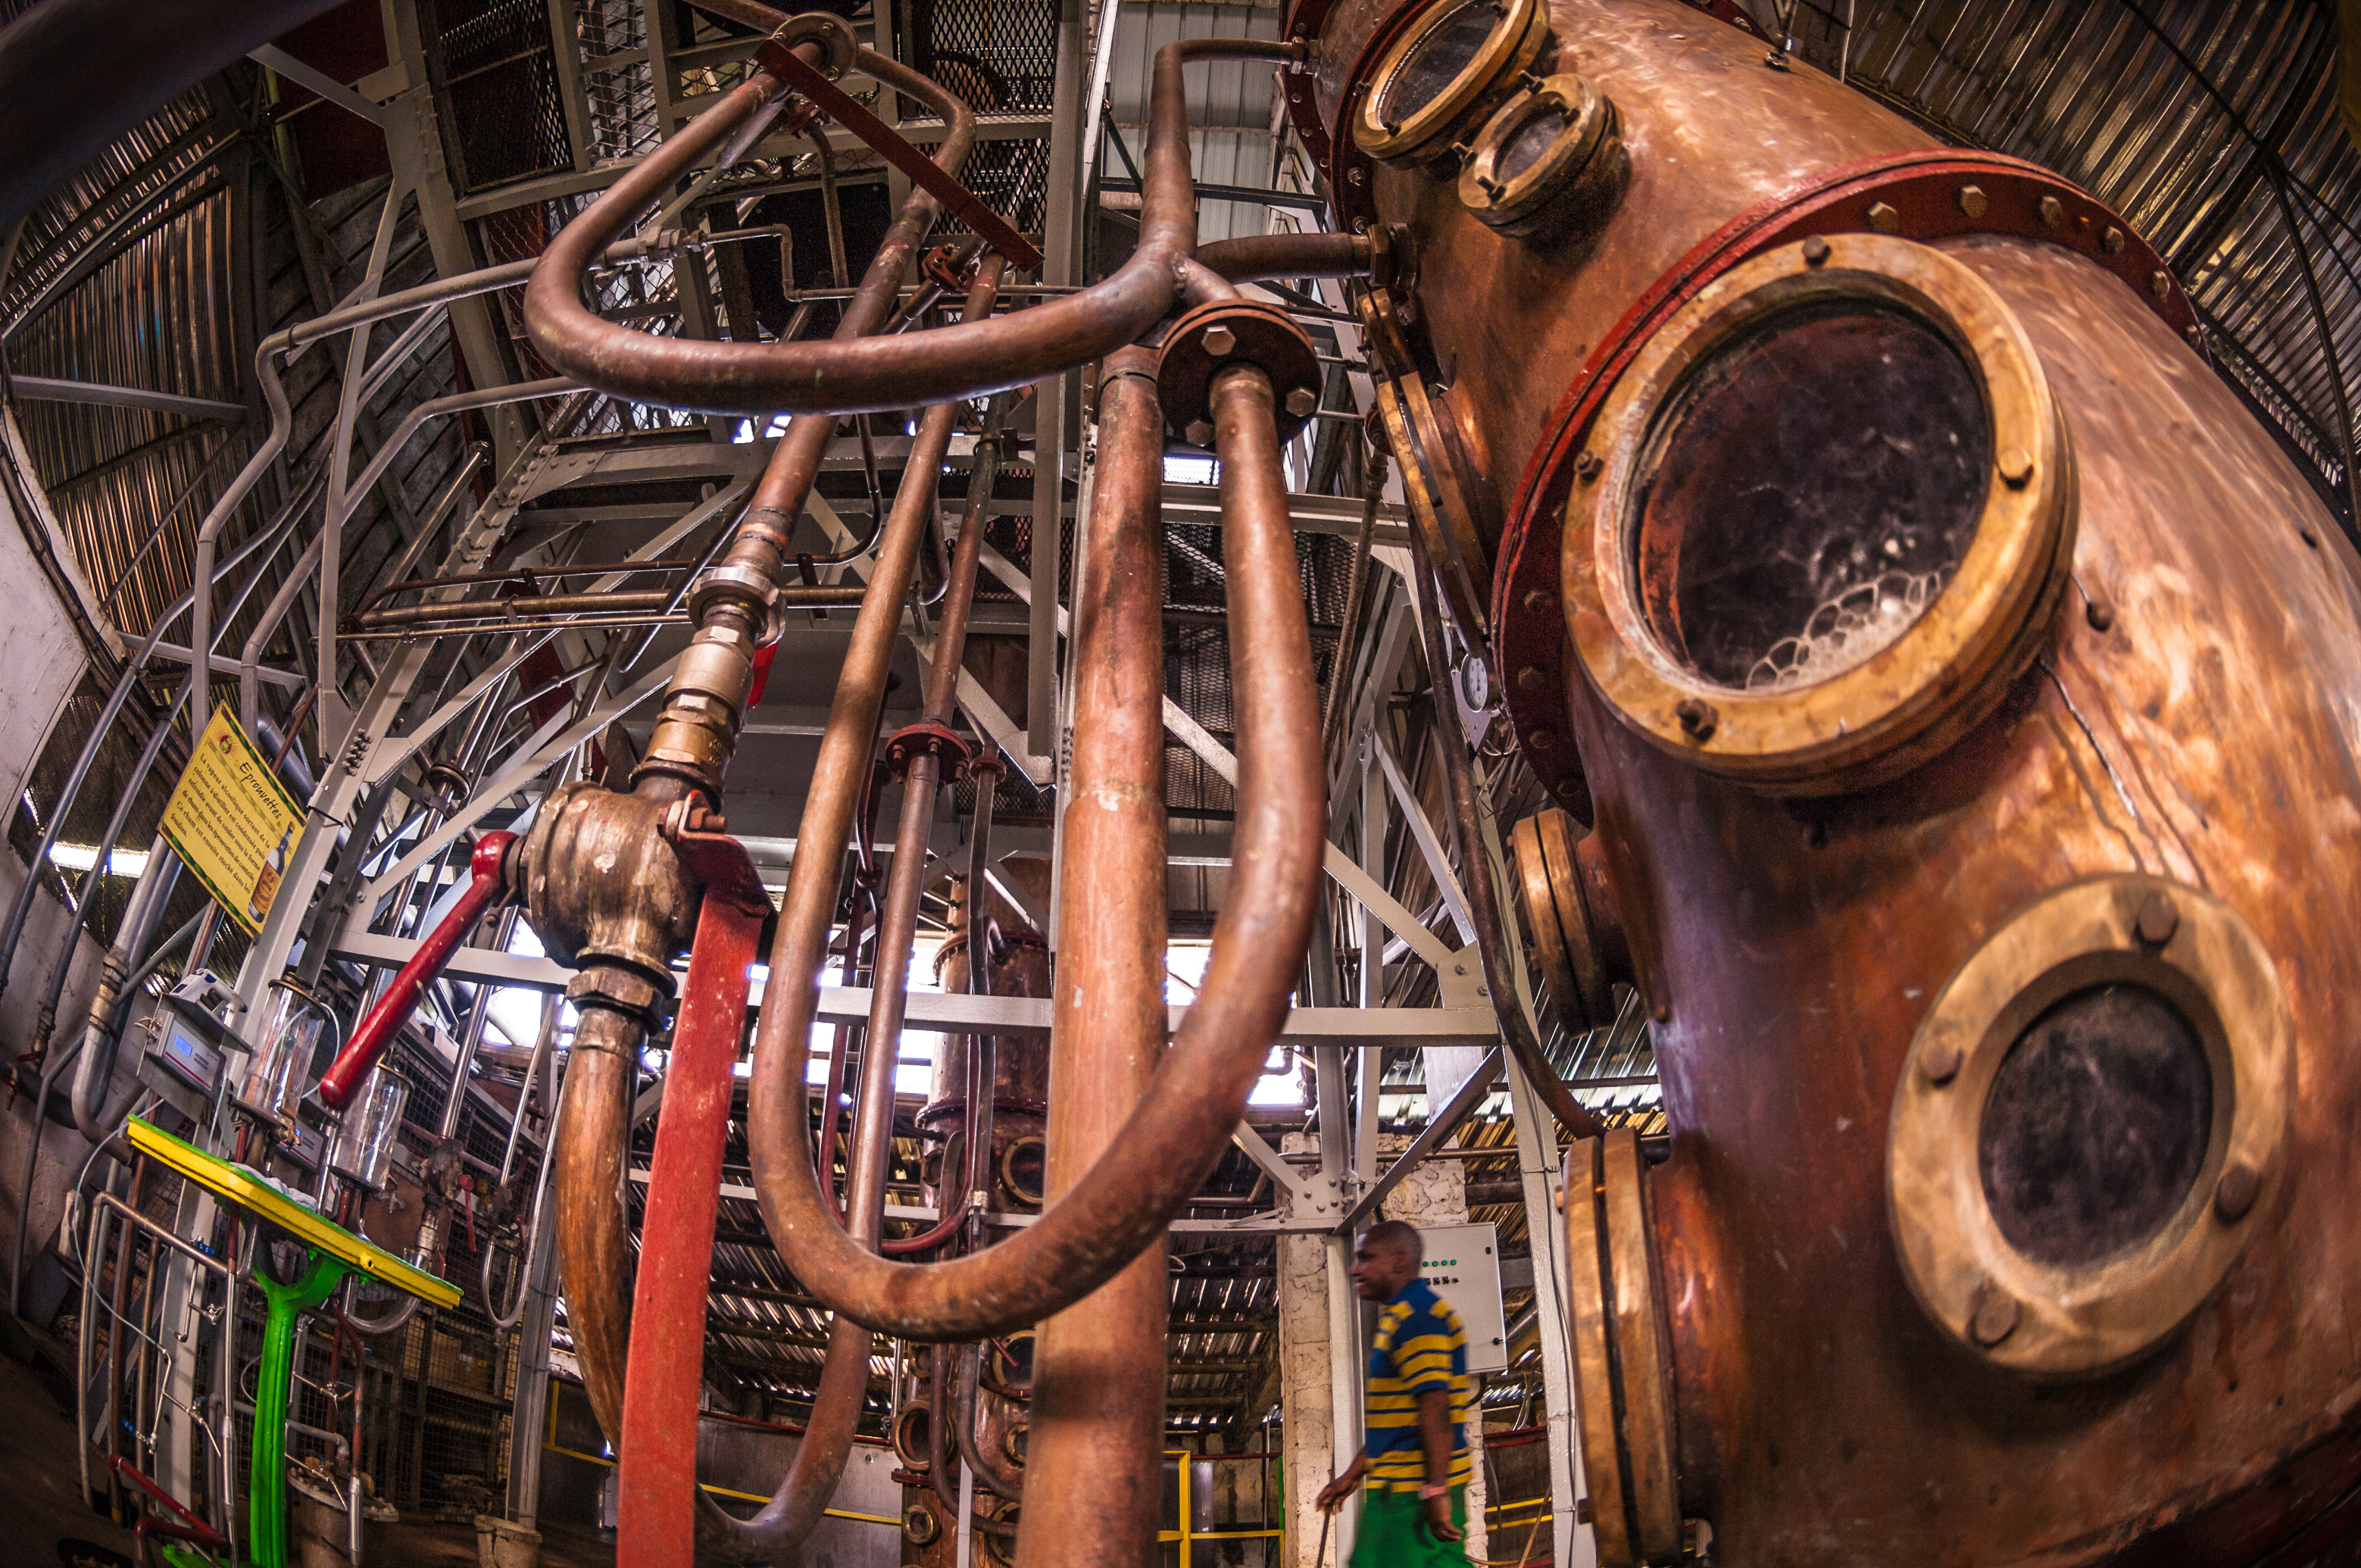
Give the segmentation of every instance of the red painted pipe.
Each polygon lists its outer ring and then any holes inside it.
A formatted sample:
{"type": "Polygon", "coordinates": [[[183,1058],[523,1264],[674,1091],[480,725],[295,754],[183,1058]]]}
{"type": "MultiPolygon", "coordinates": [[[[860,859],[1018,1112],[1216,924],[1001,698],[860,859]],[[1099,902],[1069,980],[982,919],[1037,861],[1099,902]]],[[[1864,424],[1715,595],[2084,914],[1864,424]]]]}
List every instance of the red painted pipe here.
{"type": "Polygon", "coordinates": [[[377,1059],[411,1016],[426,986],[436,978],[484,914],[506,895],[502,861],[516,835],[496,830],[480,838],[470,858],[470,883],[451,912],[422,944],[354,1033],[319,1082],[318,1091],[323,1101],[335,1110],[346,1110],[377,1059]]]}

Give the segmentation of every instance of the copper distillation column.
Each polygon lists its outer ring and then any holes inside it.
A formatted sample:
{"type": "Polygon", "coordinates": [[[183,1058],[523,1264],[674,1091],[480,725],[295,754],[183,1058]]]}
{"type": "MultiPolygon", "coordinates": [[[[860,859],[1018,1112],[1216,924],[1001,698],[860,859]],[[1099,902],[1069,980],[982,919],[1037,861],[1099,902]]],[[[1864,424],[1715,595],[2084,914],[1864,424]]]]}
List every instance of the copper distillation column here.
{"type": "Polygon", "coordinates": [[[1385,426],[1462,689],[1495,691],[1521,754],[1553,800],[1512,834],[1522,927],[1568,1027],[1603,1025],[1616,981],[1637,987],[1664,1080],[1666,1147],[1616,1128],[1569,1149],[1564,1196],[1569,1350],[1590,1529],[1602,1563],[1671,1563],[1704,1541],[1727,1564],[2305,1562],[2351,1550],[2361,1358],[2337,1332],[2361,1279],[2350,1228],[2361,968],[2351,945],[2356,727],[2343,696],[2361,675],[2361,563],[2300,476],[2208,365],[2194,307],[2161,257],[2116,214],[2054,173],[1997,155],[1951,148],[1774,47],[1735,8],[1653,0],[1298,0],[1286,29],[1321,61],[1284,91],[1347,225],[1384,234],[1401,263],[1365,313],[1385,426]]]}

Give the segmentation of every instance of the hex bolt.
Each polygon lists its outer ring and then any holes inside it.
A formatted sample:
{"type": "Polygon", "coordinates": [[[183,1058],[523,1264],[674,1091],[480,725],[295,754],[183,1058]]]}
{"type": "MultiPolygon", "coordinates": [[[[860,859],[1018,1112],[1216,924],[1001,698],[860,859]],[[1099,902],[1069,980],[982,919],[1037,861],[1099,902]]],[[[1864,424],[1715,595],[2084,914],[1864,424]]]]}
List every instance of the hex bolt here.
{"type": "Polygon", "coordinates": [[[1297,419],[1308,419],[1317,411],[1319,400],[1318,391],[1307,387],[1298,387],[1289,393],[1285,401],[1286,410],[1290,416],[1297,419]]]}
{"type": "Polygon", "coordinates": [[[1872,228],[1878,233],[1892,234],[1899,232],[1901,223],[1899,211],[1889,203],[1878,202],[1871,205],[1866,214],[1867,219],[1872,228]]]}
{"type": "Polygon", "coordinates": [[[1538,613],[1547,610],[1553,603],[1553,598],[1547,590],[1535,588],[1528,591],[1523,597],[1523,607],[1528,612],[1538,613]]]}
{"type": "Polygon", "coordinates": [[[2152,275],[2150,281],[2151,291],[2158,300],[2167,299],[2170,293],[2171,282],[2170,273],[2162,269],[2158,269],[2152,275]]]}
{"type": "Polygon", "coordinates": [[[1718,726],[1718,713],[1712,706],[1699,698],[1684,698],[1676,707],[1675,712],[1684,732],[1695,742],[1703,743],[1710,739],[1718,726]]]}
{"type": "Polygon", "coordinates": [[[1515,679],[1519,688],[1528,691],[1539,691],[1545,682],[1544,673],[1537,666],[1528,665],[1518,670],[1515,679]]]}
{"type": "Polygon", "coordinates": [[[1575,472],[1578,479],[1587,484],[1595,481],[1603,470],[1603,461],[1593,452],[1586,450],[1577,455],[1574,463],[1575,472]]]}
{"type": "Polygon", "coordinates": [[[2152,947],[2162,947],[2171,940],[2180,925],[2180,915],[2176,905],[2169,895],[2160,891],[2152,891],[2142,900],[2135,918],[2136,933],[2141,941],[2152,947]]]}
{"type": "Polygon", "coordinates": [[[2014,1332],[2020,1320],[2021,1305],[2015,1299],[2002,1288],[1988,1284],[1981,1288],[1969,1325],[1970,1334],[1978,1344],[1988,1348],[1997,1345],[2014,1332]]]}
{"type": "Polygon", "coordinates": [[[1200,339],[1206,352],[1214,358],[1227,357],[1237,347],[1235,331],[1225,325],[1216,324],[1207,328],[1200,339]]]}
{"type": "Polygon", "coordinates": [[[2037,210],[2040,220],[2046,227],[2054,228],[2059,227],[2064,223],[2065,212],[2062,203],[2056,196],[2045,195],[2039,199],[2037,210]]]}
{"type": "Polygon", "coordinates": [[[1804,258],[1807,265],[1816,268],[1822,266],[1828,260],[1832,249],[1825,237],[1814,235],[1804,242],[1802,251],[1804,258]]]}
{"type": "Polygon", "coordinates": [[[1356,187],[1363,185],[1366,181],[1366,171],[1357,166],[1349,170],[1346,176],[1348,183],[1356,187]]]}
{"type": "Polygon", "coordinates": [[[2258,1195],[2260,1178],[2257,1172],[2244,1160],[2234,1160],[2226,1167],[2217,1183],[2213,1201],[2216,1213],[2224,1223],[2237,1223],[2250,1212],[2258,1195]]]}
{"type": "Polygon", "coordinates": [[[2102,239],[2102,248],[2106,254],[2118,255],[2124,251],[2127,243],[2125,234],[2120,227],[2110,225],[2104,230],[2102,239]]]}
{"type": "Polygon", "coordinates": [[[1191,444],[1201,447],[1207,446],[1213,439],[1213,430],[1209,421],[1198,420],[1191,422],[1184,431],[1184,435],[1191,444]]]}
{"type": "Polygon", "coordinates": [[[2114,621],[2114,610],[2110,602],[2103,599],[2092,599],[2086,609],[2086,620],[2093,630],[2103,632],[2111,629],[2114,621]]]}
{"type": "Polygon", "coordinates": [[[1981,219],[1988,208],[1988,198],[1981,187],[1973,184],[1961,186],[1957,196],[1958,203],[1961,211],[1971,219],[1981,219]]]}
{"type": "Polygon", "coordinates": [[[1931,1041],[1919,1052],[1919,1064],[1922,1072],[1930,1084],[1939,1087],[1946,1085],[1955,1079],[1962,1064],[1962,1053],[1957,1042],[1947,1034],[1931,1041]]]}
{"type": "Polygon", "coordinates": [[[2002,448],[1996,456],[1996,467],[2003,479],[2013,488],[2021,488],[2029,482],[2034,471],[2034,461],[2031,455],[2021,447],[2012,445],[2002,448]]]}
{"type": "Polygon", "coordinates": [[[1555,745],[1556,738],[1553,730],[1546,729],[1540,729],[1532,732],[1528,738],[1527,743],[1532,748],[1537,750],[1550,750],[1555,745]]]}

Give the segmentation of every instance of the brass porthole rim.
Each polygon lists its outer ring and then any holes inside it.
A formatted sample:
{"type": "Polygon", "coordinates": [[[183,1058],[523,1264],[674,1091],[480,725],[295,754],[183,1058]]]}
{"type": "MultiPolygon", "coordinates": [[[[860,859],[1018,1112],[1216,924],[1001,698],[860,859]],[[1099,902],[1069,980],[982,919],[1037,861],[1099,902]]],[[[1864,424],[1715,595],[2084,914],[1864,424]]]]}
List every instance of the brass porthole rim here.
{"type": "Polygon", "coordinates": [[[1458,182],[1460,200],[1482,221],[1495,228],[1518,224],[1560,192],[1565,182],[1578,177],[1597,154],[1615,116],[1612,104],[1587,79],[1575,72],[1552,74],[1529,93],[1518,94],[1496,110],[1478,133],[1458,182]],[[1554,145],[1529,168],[1488,191],[1483,182],[1491,179],[1500,155],[1532,118],[1554,109],[1580,132],[1569,146],[1554,145]]]}
{"type": "Polygon", "coordinates": [[[2259,939],[2232,908],[2201,891],[2157,878],[2116,873],[2068,885],[2025,908],[1982,942],[1939,989],[1913,1041],[1895,1091],[1886,1160],[1889,1219],[1905,1277],[1921,1306],[1958,1343],[1988,1363],[2035,1377],[2085,1377],[2113,1370],[2158,1349],[2215,1290],[2266,1219],[2283,1179],[2292,1083],[2292,1022],[2276,970],[2259,939]],[[1983,1106],[2001,1061],[2032,1019],[2064,994],[2112,981],[2143,984],[2166,995],[2198,1031],[2213,1073],[2214,1123],[2203,1162],[2180,1208],[2140,1246],[2081,1267],[2061,1267],[2023,1255],[2003,1234],[1985,1198],[1977,1152],[1983,1106]],[[2177,917],[2167,942],[2144,941],[2138,927],[2142,905],[2161,895],[2177,917]],[[2254,1175],[2249,1201],[2229,1215],[2216,1202],[2224,1174],[2235,1163],[2254,1175]],[[1977,1314],[1997,1292],[2005,1299],[1985,1343],[1974,1332],[1977,1314]]]}
{"type": "Polygon", "coordinates": [[[1562,573],[1569,637],[1586,674],[1620,722],[1656,746],[1704,770],[1773,794],[1827,795],[1882,782],[1924,759],[1913,741],[1955,739],[1959,713],[1990,700],[2035,650],[2026,621],[2055,595],[2070,559],[2075,514],[2073,463],[2066,428],[2029,338],[1996,291],[1968,268],[1938,249],[1892,236],[1850,234],[1780,247],[1734,269],[1680,310],[1643,347],[1604,402],[1587,447],[1599,464],[1595,481],[1576,486],[1567,506],[1562,573]],[[1848,297],[1872,299],[1907,311],[1945,334],[1982,381],[1995,455],[2023,451],[2032,470],[2021,487],[1993,472],[1971,548],[1933,604],[1892,644],[1866,662],[1810,685],[1773,692],[1709,683],[1675,662],[1642,621],[1627,543],[1630,517],[1661,418],[1718,350],[1788,308],[1848,297]],[[1714,720],[1702,736],[1681,715],[1695,703],[1710,709],[1714,720]]]}
{"type": "Polygon", "coordinates": [[[1390,167],[1415,168],[1449,148],[1462,122],[1511,73],[1530,67],[1539,55],[1548,29],[1546,13],[1540,0],[1504,0],[1506,9],[1473,59],[1433,99],[1389,130],[1378,117],[1384,95],[1411,53],[1442,26],[1468,6],[1446,2],[1436,5],[1388,47],[1368,73],[1353,116],[1353,137],[1366,155],[1390,167]]]}

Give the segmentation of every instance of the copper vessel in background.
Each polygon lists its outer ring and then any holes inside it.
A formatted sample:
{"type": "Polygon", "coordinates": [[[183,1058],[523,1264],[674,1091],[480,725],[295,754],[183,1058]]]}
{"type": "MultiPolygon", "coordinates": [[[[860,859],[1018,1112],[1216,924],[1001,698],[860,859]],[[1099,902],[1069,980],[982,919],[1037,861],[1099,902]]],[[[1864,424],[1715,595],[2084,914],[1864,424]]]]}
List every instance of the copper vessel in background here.
{"type": "Polygon", "coordinates": [[[1594,1022],[1622,948],[1655,1025],[1672,1148],[1653,1166],[1627,1133],[1575,1145],[1565,1201],[1581,1451],[1602,1562],[1664,1562],[1704,1541],[1727,1563],[2246,1563],[2281,1545],[2297,1563],[2352,1529],[2361,1351],[2347,1325],[2361,1265],[2342,1218],[2355,1203],[2356,972],[2356,558],[2300,475],[2209,367],[2189,299],[2147,244],[2084,192],[2015,159],[1952,149],[1772,47],[1733,8],[1655,0],[1300,0],[1290,34],[1318,42],[1313,71],[1283,78],[1290,108],[1349,223],[1388,237],[1395,280],[1363,307],[1387,430],[1462,647],[1490,663],[1523,751],[1565,813],[1518,833],[1525,923],[1571,1023],[1594,1022]]]}

